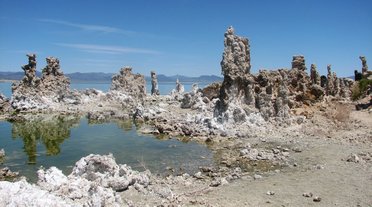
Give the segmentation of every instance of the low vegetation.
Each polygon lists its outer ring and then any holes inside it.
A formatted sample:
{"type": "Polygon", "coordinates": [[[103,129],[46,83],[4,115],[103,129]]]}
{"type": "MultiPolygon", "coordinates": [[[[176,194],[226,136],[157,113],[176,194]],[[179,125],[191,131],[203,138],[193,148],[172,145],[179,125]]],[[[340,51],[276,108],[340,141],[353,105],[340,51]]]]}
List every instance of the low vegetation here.
{"type": "Polygon", "coordinates": [[[365,78],[364,78],[359,81],[355,83],[354,87],[352,89],[352,100],[354,100],[354,101],[364,97],[367,93],[368,90],[372,90],[369,88],[372,88],[372,80],[365,78]]]}

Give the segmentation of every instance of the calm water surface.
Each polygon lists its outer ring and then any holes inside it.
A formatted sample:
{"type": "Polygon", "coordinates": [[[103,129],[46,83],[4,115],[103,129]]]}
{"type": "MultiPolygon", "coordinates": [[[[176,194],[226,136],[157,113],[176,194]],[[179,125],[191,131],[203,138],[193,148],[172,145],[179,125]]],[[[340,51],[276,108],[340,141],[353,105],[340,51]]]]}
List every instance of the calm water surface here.
{"type": "Polygon", "coordinates": [[[75,162],[82,157],[92,153],[97,154],[105,154],[112,153],[116,159],[117,163],[127,164],[138,170],[144,170],[144,166],[149,169],[154,173],[166,173],[165,168],[169,166],[175,169],[177,173],[185,172],[192,173],[196,172],[198,166],[204,165],[214,165],[212,152],[205,146],[192,142],[182,142],[175,139],[170,139],[162,140],[150,135],[142,135],[137,133],[136,128],[131,122],[114,122],[98,124],[89,124],[85,118],[60,116],[52,116],[35,116],[32,121],[18,123],[0,122],[0,148],[4,148],[6,152],[6,157],[4,165],[8,166],[14,171],[18,171],[32,181],[36,181],[36,171],[41,166],[47,168],[51,166],[56,166],[66,174],[70,173],[75,162]]]}
{"type": "MultiPolygon", "coordinates": [[[[109,90],[111,83],[71,83],[71,89],[84,90],[82,89],[94,88],[106,92],[109,90]]],[[[171,91],[176,87],[176,83],[160,82],[159,84],[159,88],[161,95],[165,95],[170,94],[171,91]]],[[[7,98],[11,97],[11,82],[0,82],[0,93],[3,93],[7,98]]],[[[185,89],[186,92],[191,90],[192,86],[192,83],[181,83],[184,85],[185,89]]],[[[146,88],[147,93],[151,93],[151,83],[147,83],[146,88]]],[[[208,85],[210,83],[200,83],[198,84],[199,88],[202,88],[208,85]]]]}
{"type": "MultiPolygon", "coordinates": [[[[185,169],[185,172],[193,173],[196,169],[198,165],[209,165],[213,163],[212,154],[206,147],[193,142],[185,143],[173,139],[167,140],[161,140],[149,135],[142,135],[138,134],[135,127],[132,123],[124,122],[115,122],[99,124],[89,124],[87,120],[83,118],[69,117],[49,117],[37,117],[32,121],[21,123],[0,122],[0,148],[4,148],[7,156],[4,165],[8,166],[14,171],[18,171],[27,177],[32,181],[36,181],[36,171],[41,166],[47,167],[56,166],[65,173],[70,173],[75,162],[82,157],[92,153],[97,154],[104,154],[113,153],[118,163],[126,163],[138,170],[143,170],[143,164],[154,173],[164,173],[164,169],[168,166],[172,167],[179,172],[179,168],[185,169]]],[[[110,87],[110,83],[72,83],[70,88],[79,90],[90,88],[95,88],[107,92],[110,87]]],[[[175,83],[159,83],[159,89],[162,95],[169,94],[175,87],[175,83]]],[[[0,82],[0,93],[3,93],[7,98],[11,97],[11,82],[0,82]]],[[[186,92],[191,90],[192,83],[183,83],[185,87],[186,92]]],[[[149,82],[147,85],[147,93],[151,91],[151,86],[149,82]]],[[[198,87],[204,87],[208,83],[201,83],[198,87]]]]}

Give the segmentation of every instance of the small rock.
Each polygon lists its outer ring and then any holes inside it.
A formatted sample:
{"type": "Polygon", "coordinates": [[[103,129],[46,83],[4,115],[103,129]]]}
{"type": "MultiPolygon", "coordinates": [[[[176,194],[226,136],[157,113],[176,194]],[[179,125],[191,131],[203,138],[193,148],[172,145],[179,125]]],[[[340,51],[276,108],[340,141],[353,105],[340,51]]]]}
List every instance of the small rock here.
{"type": "Polygon", "coordinates": [[[202,172],[198,171],[200,172],[195,173],[194,176],[195,178],[199,179],[203,179],[204,177],[203,178],[202,172]]]}
{"type": "Polygon", "coordinates": [[[219,180],[213,180],[210,185],[212,187],[219,187],[217,186],[221,185],[221,181],[219,180]]]}
{"type": "Polygon", "coordinates": [[[247,149],[243,149],[241,150],[240,151],[240,156],[243,156],[249,154],[249,150],[247,149]]]}
{"type": "Polygon", "coordinates": [[[20,174],[17,172],[13,172],[7,167],[3,167],[5,168],[0,168],[0,180],[6,178],[14,178],[18,176],[20,174]]]}
{"type": "Polygon", "coordinates": [[[221,185],[225,185],[229,183],[228,182],[226,178],[224,177],[222,178],[221,179],[221,185]]]}
{"type": "Polygon", "coordinates": [[[324,166],[319,164],[317,166],[316,164],[316,169],[320,170],[325,168],[324,167],[324,166]]]}
{"type": "Polygon", "coordinates": [[[355,154],[353,153],[349,155],[346,161],[349,162],[359,163],[360,162],[360,158],[355,154]]]}
{"type": "Polygon", "coordinates": [[[273,148],[272,151],[274,154],[279,154],[280,152],[280,150],[278,149],[273,148]]]}
{"type": "Polygon", "coordinates": [[[282,151],[285,152],[289,152],[289,149],[287,148],[283,148],[282,151]]]}
{"type": "Polygon", "coordinates": [[[199,167],[199,169],[203,172],[212,172],[213,171],[212,167],[199,167]]]}
{"type": "Polygon", "coordinates": [[[167,166],[166,169],[168,171],[174,172],[175,171],[173,167],[167,166]]]}
{"type": "Polygon", "coordinates": [[[320,202],[321,200],[321,198],[317,196],[313,198],[313,201],[316,202],[320,202]]]}
{"type": "Polygon", "coordinates": [[[263,177],[261,175],[255,174],[254,174],[253,178],[256,180],[261,179],[263,177]]]}
{"type": "Polygon", "coordinates": [[[270,195],[275,195],[275,192],[271,191],[267,191],[267,193],[265,194],[270,195]]]}
{"type": "Polygon", "coordinates": [[[294,150],[293,151],[297,153],[303,152],[302,151],[302,149],[297,147],[292,149],[294,150]]]}
{"type": "Polygon", "coordinates": [[[286,157],[289,156],[289,152],[284,152],[283,150],[282,155],[286,157]]]}
{"type": "Polygon", "coordinates": [[[314,195],[310,192],[308,193],[303,193],[302,195],[305,197],[312,197],[314,195]]]}

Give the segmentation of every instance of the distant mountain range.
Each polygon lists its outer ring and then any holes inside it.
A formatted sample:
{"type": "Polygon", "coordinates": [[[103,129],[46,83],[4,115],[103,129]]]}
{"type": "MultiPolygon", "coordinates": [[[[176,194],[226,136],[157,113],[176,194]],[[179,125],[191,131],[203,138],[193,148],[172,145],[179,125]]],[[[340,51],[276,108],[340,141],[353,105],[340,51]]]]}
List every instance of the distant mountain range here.
{"type": "MultiPolygon", "coordinates": [[[[111,82],[111,79],[114,73],[104,73],[100,72],[94,73],[93,72],[89,73],[83,73],[78,72],[74,73],[70,73],[65,75],[70,78],[71,82],[91,82],[100,83],[111,82]]],[[[184,76],[180,75],[168,76],[161,74],[157,76],[159,82],[175,82],[178,78],[180,82],[206,83],[220,81],[224,80],[222,77],[213,75],[204,75],[197,77],[192,77],[184,76]]],[[[25,74],[22,72],[0,72],[0,80],[21,80],[25,74]]],[[[146,76],[146,81],[151,81],[151,77],[146,76]]],[[[41,73],[37,71],[37,76],[41,78],[41,73]]]]}

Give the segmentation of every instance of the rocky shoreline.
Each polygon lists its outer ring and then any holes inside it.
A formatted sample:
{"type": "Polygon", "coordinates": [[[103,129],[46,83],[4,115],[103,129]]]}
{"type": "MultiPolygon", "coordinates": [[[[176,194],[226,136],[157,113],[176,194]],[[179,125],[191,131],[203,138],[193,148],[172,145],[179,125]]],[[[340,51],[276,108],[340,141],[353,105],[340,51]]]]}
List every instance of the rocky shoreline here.
{"type": "MultiPolygon", "coordinates": [[[[14,121],[23,120],[25,115],[37,113],[58,114],[72,114],[86,117],[93,122],[102,122],[113,119],[130,120],[141,124],[140,133],[180,138],[184,137],[208,144],[214,152],[218,166],[200,166],[200,171],[193,175],[185,174],[162,177],[154,175],[148,171],[138,172],[125,165],[117,164],[113,155],[91,155],[81,158],[76,164],[71,174],[67,176],[55,167],[38,170],[38,184],[29,184],[25,179],[15,182],[0,181],[0,204],[42,206],[53,204],[64,206],[169,206],[182,205],[217,206],[233,206],[240,205],[251,206],[276,204],[285,205],[293,203],[300,205],[309,205],[308,201],[302,199],[311,197],[311,202],[321,203],[325,206],[341,201],[346,205],[358,205],[365,206],[372,203],[368,195],[372,194],[372,189],[363,185],[370,179],[372,154],[371,88],[367,89],[363,100],[368,106],[360,112],[353,109],[356,103],[352,100],[356,81],[346,78],[339,78],[328,65],[328,74],[321,76],[313,63],[308,75],[304,56],[300,55],[293,56],[291,69],[261,70],[255,75],[251,73],[249,39],[235,35],[234,28],[229,27],[225,33],[224,48],[221,66],[224,79],[222,83],[214,83],[202,89],[195,84],[190,92],[185,92],[181,83],[177,81],[175,89],[168,95],[160,95],[155,71],[151,71],[152,87],[150,95],[146,93],[146,85],[144,75],[133,74],[131,66],[122,68],[118,74],[113,76],[111,88],[107,93],[94,89],[79,91],[70,89],[70,83],[61,70],[58,58],[50,57],[46,58],[47,65],[42,71],[42,77],[36,77],[36,55],[28,54],[29,63],[21,68],[26,72],[24,78],[12,86],[13,96],[9,99],[0,94],[0,119],[14,121]],[[353,199],[341,198],[323,190],[332,179],[332,173],[341,170],[348,176],[350,172],[344,165],[357,165],[359,180],[345,178],[341,184],[347,186],[354,182],[363,192],[355,190],[349,192],[361,193],[353,199]],[[282,183],[274,178],[289,180],[291,175],[312,188],[314,192],[300,192],[300,198],[292,196],[302,187],[290,185],[292,190],[282,190],[293,198],[282,197],[276,186],[266,190],[256,184],[262,182],[262,187],[274,182],[282,183]],[[248,183],[263,191],[263,197],[255,194],[251,201],[243,196],[241,189],[235,188],[237,195],[228,192],[232,186],[242,187],[248,183]],[[305,180],[309,172],[318,173],[324,184],[313,186],[305,180]],[[323,145],[328,147],[332,154],[324,151],[323,145]],[[219,199],[223,196],[227,197],[226,202],[219,199]],[[236,195],[237,203],[232,202],[236,195]]],[[[369,80],[372,76],[368,68],[365,57],[360,57],[363,66],[361,76],[369,80]]],[[[342,180],[343,173],[334,176],[342,180]]]]}

